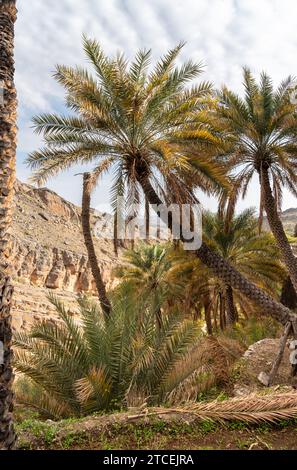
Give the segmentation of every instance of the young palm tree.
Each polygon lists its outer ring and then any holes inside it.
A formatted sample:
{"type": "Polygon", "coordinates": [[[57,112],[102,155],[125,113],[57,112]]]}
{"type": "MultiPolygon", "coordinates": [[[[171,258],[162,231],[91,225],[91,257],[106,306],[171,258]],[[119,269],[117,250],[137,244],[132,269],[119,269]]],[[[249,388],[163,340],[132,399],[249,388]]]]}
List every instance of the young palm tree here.
{"type": "Polygon", "coordinates": [[[234,169],[235,189],[231,202],[232,207],[237,197],[241,194],[245,195],[254,174],[258,175],[261,190],[260,211],[260,222],[265,208],[271,230],[274,235],[296,291],[297,291],[297,262],[285,232],[278,212],[281,207],[282,193],[283,187],[288,189],[297,197],[297,122],[296,107],[290,100],[292,79],[290,77],[283,82],[278,89],[274,92],[272,81],[266,74],[262,72],[260,84],[257,84],[249,69],[244,69],[245,99],[241,98],[226,88],[223,89],[219,96],[218,113],[223,120],[232,142],[231,150],[228,156],[228,164],[234,169]]]}
{"type": "Polygon", "coordinates": [[[0,0],[0,86],[3,90],[3,102],[1,96],[0,109],[0,448],[12,448],[15,440],[12,417],[13,405],[13,395],[12,391],[13,373],[11,363],[12,356],[11,345],[12,334],[11,323],[11,300],[13,289],[9,273],[9,256],[10,248],[8,238],[8,230],[11,224],[11,215],[13,192],[15,177],[16,135],[16,110],[17,106],[14,82],[14,25],[17,13],[15,0],[0,0]]]}
{"type": "Polygon", "coordinates": [[[149,297],[154,306],[158,321],[160,327],[162,323],[162,317],[161,310],[164,305],[174,297],[177,298],[181,291],[181,283],[173,283],[170,274],[170,270],[172,263],[169,258],[170,246],[160,245],[153,245],[139,244],[132,250],[126,251],[123,256],[123,265],[115,270],[114,274],[123,282],[130,284],[133,288],[135,295],[135,301],[141,297],[149,297]]]}
{"type": "Polygon", "coordinates": [[[135,303],[128,287],[124,286],[118,296],[114,299],[113,312],[108,322],[105,322],[98,304],[85,298],[79,300],[81,321],[79,325],[70,316],[63,305],[53,297],[50,298],[57,310],[61,322],[54,323],[48,321],[36,322],[30,333],[18,332],[15,337],[15,365],[18,370],[30,379],[29,402],[54,417],[77,416],[121,406],[130,400],[142,399],[141,405],[148,399],[152,404],[161,401],[183,381],[193,373],[192,364],[187,356],[190,351],[199,341],[199,327],[189,320],[185,320],[177,313],[164,317],[162,330],[156,327],[154,307],[148,301],[135,303]],[[175,367],[183,362],[184,366],[177,376],[172,377],[175,367]]]}
{"type": "MultiPolygon", "coordinates": [[[[34,152],[28,157],[28,163],[35,171],[34,180],[39,183],[76,163],[87,163],[92,162],[114,172],[115,178],[112,190],[113,200],[126,192],[128,207],[139,201],[141,190],[151,205],[157,206],[163,203],[196,203],[193,191],[197,186],[208,192],[218,193],[226,184],[225,169],[213,156],[222,143],[214,117],[214,113],[207,113],[206,103],[209,99],[210,85],[206,83],[189,87],[189,83],[199,75],[202,67],[190,61],[178,68],[174,64],[182,44],[171,50],[149,73],[150,51],[139,51],[135,60],[130,66],[122,55],[110,59],[105,56],[98,43],[84,38],[84,49],[95,71],[94,77],[86,70],[61,66],[57,67],[56,78],[66,89],[67,106],[76,113],[75,117],[52,115],[43,115],[34,119],[37,132],[43,134],[46,146],[43,150],[34,152]]],[[[217,253],[213,251],[203,242],[196,255],[226,283],[230,284],[256,303],[268,314],[272,314],[285,324],[292,313],[242,276],[217,253]]],[[[161,213],[162,220],[170,227],[180,222],[161,213]]]]}
{"type": "Polygon", "coordinates": [[[137,295],[139,295],[139,290],[147,292],[159,289],[162,297],[166,294],[169,286],[167,281],[168,273],[171,264],[168,258],[168,247],[164,245],[148,245],[141,243],[136,246],[134,250],[128,250],[123,255],[123,264],[114,271],[115,275],[124,282],[132,283],[137,290],[137,295]]]}

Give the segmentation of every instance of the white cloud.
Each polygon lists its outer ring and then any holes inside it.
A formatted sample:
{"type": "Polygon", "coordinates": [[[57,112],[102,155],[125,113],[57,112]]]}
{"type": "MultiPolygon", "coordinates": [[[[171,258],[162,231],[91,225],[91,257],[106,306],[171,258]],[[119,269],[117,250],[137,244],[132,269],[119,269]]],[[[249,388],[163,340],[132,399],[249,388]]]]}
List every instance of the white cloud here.
{"type": "MultiPolygon", "coordinates": [[[[20,124],[19,147],[20,152],[27,152],[39,145],[39,139],[33,136],[30,126],[31,117],[37,113],[45,111],[61,111],[63,103],[63,91],[51,77],[55,63],[75,64],[85,62],[81,47],[81,36],[83,32],[100,40],[108,55],[123,49],[130,58],[139,47],[153,48],[154,58],[163,53],[182,39],[188,41],[183,53],[183,58],[190,57],[207,64],[205,78],[211,79],[218,87],[224,82],[238,91],[241,89],[241,66],[248,65],[257,73],[264,69],[278,82],[287,75],[297,73],[294,67],[297,46],[296,25],[297,3],[293,0],[107,0],[34,0],[26,1],[19,1],[19,13],[16,31],[16,78],[20,103],[19,120],[20,124]]],[[[74,197],[70,190],[71,182],[64,176],[63,196],[74,197]]],[[[244,206],[256,203],[255,185],[244,206]]],[[[296,204],[294,198],[287,196],[284,202],[285,207],[296,204]]]]}

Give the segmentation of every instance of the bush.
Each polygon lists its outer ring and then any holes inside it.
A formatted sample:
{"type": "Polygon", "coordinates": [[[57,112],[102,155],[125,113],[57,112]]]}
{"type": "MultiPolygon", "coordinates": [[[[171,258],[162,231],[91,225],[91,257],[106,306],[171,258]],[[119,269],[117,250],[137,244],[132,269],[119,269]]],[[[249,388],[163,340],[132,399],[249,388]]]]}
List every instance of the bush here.
{"type": "Polygon", "coordinates": [[[16,387],[17,395],[20,402],[30,403],[50,417],[78,416],[100,411],[114,409],[127,405],[141,404],[146,401],[153,405],[162,402],[194,371],[190,352],[197,348],[201,337],[199,325],[191,320],[184,320],[178,312],[172,312],[168,315],[162,314],[162,328],[158,325],[156,313],[148,302],[144,300],[135,305],[130,299],[129,291],[124,288],[113,302],[113,314],[106,323],[97,302],[84,297],[79,300],[80,314],[80,323],[76,322],[68,313],[63,304],[51,295],[50,300],[56,308],[59,319],[56,323],[45,321],[35,323],[29,333],[20,332],[15,335],[15,367],[24,377],[16,387]]]}

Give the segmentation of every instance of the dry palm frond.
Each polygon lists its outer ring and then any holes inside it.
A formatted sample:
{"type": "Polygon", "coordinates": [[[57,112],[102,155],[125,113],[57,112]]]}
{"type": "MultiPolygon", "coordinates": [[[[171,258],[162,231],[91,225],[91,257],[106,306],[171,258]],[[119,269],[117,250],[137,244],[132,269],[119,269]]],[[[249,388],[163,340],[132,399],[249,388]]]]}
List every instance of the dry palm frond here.
{"type": "Polygon", "coordinates": [[[217,339],[213,337],[206,338],[206,349],[202,361],[205,357],[205,362],[211,363],[213,372],[218,382],[223,383],[227,383],[229,376],[229,368],[230,362],[226,352],[220,344],[217,339]]]}
{"type": "Polygon", "coordinates": [[[172,405],[177,404],[185,403],[196,400],[200,394],[210,390],[214,385],[223,385],[228,382],[230,374],[230,367],[237,357],[237,349],[232,345],[213,337],[209,337],[202,340],[174,367],[164,383],[163,386],[166,391],[166,402],[172,405]]]}
{"type": "Polygon", "coordinates": [[[233,362],[237,360],[242,356],[246,349],[245,345],[244,345],[235,337],[236,338],[229,337],[224,334],[222,335],[217,337],[217,340],[220,346],[224,351],[226,355],[228,362],[229,366],[233,364],[233,362]]]}
{"type": "Polygon", "coordinates": [[[27,407],[30,407],[36,410],[42,415],[52,419],[69,418],[72,414],[72,410],[65,401],[56,399],[55,397],[49,394],[42,388],[26,377],[19,377],[16,381],[14,387],[14,391],[17,403],[27,407]]]}
{"type": "MultiPolygon", "coordinates": [[[[269,395],[261,396],[254,394],[241,398],[236,398],[221,402],[216,400],[208,403],[196,403],[180,408],[160,408],[150,409],[149,414],[147,411],[145,416],[162,415],[171,415],[173,414],[185,416],[191,416],[197,419],[223,422],[236,420],[248,423],[255,424],[264,422],[275,423],[285,419],[295,419],[297,416],[297,392],[290,392],[292,393],[269,395]]],[[[143,415],[139,414],[130,417],[130,419],[137,419],[143,415]]]]}
{"type": "Polygon", "coordinates": [[[166,402],[170,404],[179,404],[184,403],[190,400],[196,400],[199,394],[212,386],[215,382],[215,378],[210,369],[202,360],[202,358],[205,352],[204,342],[200,341],[193,349],[189,351],[185,358],[181,361],[179,361],[168,376],[163,384],[164,392],[166,389],[166,402]]]}
{"type": "MultiPolygon", "coordinates": [[[[210,367],[204,364],[197,368],[197,362],[196,367],[194,371],[173,389],[166,397],[166,402],[172,406],[187,403],[191,401],[195,401],[201,393],[205,393],[215,386],[217,382],[216,378],[213,372],[210,367]]],[[[180,370],[176,369],[177,376],[183,372],[183,367],[180,363],[180,370]]]]}

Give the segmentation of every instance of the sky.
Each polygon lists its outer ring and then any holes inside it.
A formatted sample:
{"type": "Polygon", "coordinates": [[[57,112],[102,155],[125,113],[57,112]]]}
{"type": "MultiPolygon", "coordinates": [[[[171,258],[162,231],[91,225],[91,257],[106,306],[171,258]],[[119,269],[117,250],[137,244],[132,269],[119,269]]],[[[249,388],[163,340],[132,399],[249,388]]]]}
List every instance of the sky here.
{"type": "MultiPolygon", "coordinates": [[[[297,0],[62,0],[18,0],[18,19],[16,27],[16,81],[19,103],[19,130],[17,164],[17,177],[26,183],[31,172],[23,163],[28,153],[42,146],[42,139],[35,135],[32,128],[32,116],[45,112],[65,113],[63,89],[51,78],[56,64],[85,65],[86,61],[82,50],[81,41],[83,33],[98,40],[108,55],[123,50],[130,59],[139,48],[151,48],[155,59],[182,40],[187,42],[180,58],[201,61],[205,64],[203,79],[211,80],[216,88],[225,85],[242,94],[242,66],[248,65],[256,75],[265,69],[277,84],[288,75],[296,75],[297,37],[296,30],[297,0]]],[[[81,178],[75,175],[80,169],[75,168],[48,181],[47,186],[72,202],[79,203],[81,196],[81,178]]],[[[102,181],[94,196],[92,205],[100,210],[109,210],[109,188],[112,176],[107,176],[102,181]]],[[[245,200],[240,202],[238,210],[252,206],[257,207],[259,200],[258,183],[254,180],[245,200]]],[[[297,201],[287,191],[284,195],[283,208],[297,207],[297,201]]],[[[204,207],[215,210],[218,204],[214,199],[199,195],[204,207]]]]}

